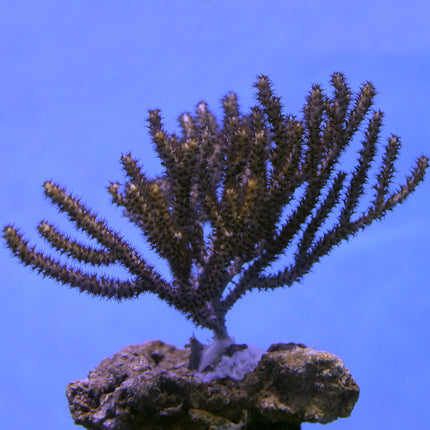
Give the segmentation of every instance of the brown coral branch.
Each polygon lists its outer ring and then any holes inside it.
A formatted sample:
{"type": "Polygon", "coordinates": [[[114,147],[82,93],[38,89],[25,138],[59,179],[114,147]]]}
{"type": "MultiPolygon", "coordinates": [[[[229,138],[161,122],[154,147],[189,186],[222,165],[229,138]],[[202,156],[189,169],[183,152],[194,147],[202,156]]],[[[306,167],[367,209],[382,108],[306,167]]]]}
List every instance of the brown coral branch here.
{"type": "Polygon", "coordinates": [[[32,249],[12,225],[3,229],[7,245],[22,262],[44,275],[92,294],[118,298],[133,297],[144,291],[153,292],[193,320],[196,324],[213,330],[218,340],[228,338],[225,322],[226,313],[245,293],[253,289],[267,290],[290,285],[299,280],[325,255],[342,242],[382,217],[410,195],[422,180],[429,163],[428,157],[420,157],[403,185],[396,192],[391,190],[400,144],[399,138],[393,135],[386,145],[373,187],[374,195],[364,212],[358,209],[365,205],[369,173],[375,163],[383,114],[379,111],[370,113],[376,91],[371,83],[365,83],[354,97],[342,73],[336,72],[331,75],[332,95],[327,95],[321,85],[313,85],[307,97],[302,119],[283,113],[281,99],[275,95],[268,76],[259,76],[256,83],[258,105],[252,108],[248,115],[241,114],[236,94],[230,93],[222,99],[223,118],[219,125],[205,102],[198,103],[195,114],[184,113],[179,117],[180,135],[170,134],[164,129],[160,110],[149,110],[148,129],[164,170],[161,176],[148,178],[131,154],[123,154],[121,162],[127,178],[124,184],[113,182],[108,187],[113,203],[124,208],[124,213],[141,231],[155,250],[169,263],[173,280],[170,284],[124,239],[64,189],[49,181],[44,184],[45,194],[77,227],[99,243],[101,250],[73,241],[44,220],[38,228],[41,235],[59,252],[79,262],[97,265],[121,264],[132,274],[132,280],[124,281],[87,274],[69,267],[32,249]],[[366,123],[356,166],[349,174],[338,168],[341,158],[362,125],[366,123]],[[270,273],[266,270],[289,250],[292,259],[278,273],[270,273]]]}

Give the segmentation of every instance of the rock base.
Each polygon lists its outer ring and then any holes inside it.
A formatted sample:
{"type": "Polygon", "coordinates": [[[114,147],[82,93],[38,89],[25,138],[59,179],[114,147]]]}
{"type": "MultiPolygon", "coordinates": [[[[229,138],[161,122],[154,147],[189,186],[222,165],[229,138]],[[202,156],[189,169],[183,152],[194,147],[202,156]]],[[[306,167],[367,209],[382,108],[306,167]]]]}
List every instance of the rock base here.
{"type": "Polygon", "coordinates": [[[301,422],[328,423],[350,415],[359,395],[359,388],[339,358],[327,352],[318,352],[298,344],[273,344],[262,357],[257,367],[240,381],[230,378],[215,379],[209,382],[202,382],[187,366],[190,352],[158,341],[152,341],[141,345],[126,347],[111,358],[104,359],[85,379],[69,383],[67,393],[71,413],[76,424],[95,430],[180,430],[184,429],[203,430],[223,429],[227,430],[260,429],[299,430],[301,422]]]}

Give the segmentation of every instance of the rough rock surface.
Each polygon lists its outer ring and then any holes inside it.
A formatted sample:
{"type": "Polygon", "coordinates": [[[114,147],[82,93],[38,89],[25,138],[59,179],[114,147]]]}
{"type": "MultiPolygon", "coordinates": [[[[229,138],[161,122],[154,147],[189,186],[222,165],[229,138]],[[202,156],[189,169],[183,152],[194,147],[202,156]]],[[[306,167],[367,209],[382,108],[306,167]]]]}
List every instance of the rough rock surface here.
{"type": "Polygon", "coordinates": [[[192,429],[196,430],[217,429],[233,430],[246,429],[269,429],[298,430],[302,422],[328,423],[340,417],[349,417],[359,395],[359,388],[339,358],[327,352],[318,352],[298,344],[273,344],[262,357],[256,369],[239,381],[229,378],[215,379],[205,384],[187,368],[189,350],[177,348],[159,341],[152,341],[141,345],[126,347],[111,358],[104,359],[85,379],[69,383],[67,393],[71,412],[75,423],[94,430],[125,430],[192,429]]]}

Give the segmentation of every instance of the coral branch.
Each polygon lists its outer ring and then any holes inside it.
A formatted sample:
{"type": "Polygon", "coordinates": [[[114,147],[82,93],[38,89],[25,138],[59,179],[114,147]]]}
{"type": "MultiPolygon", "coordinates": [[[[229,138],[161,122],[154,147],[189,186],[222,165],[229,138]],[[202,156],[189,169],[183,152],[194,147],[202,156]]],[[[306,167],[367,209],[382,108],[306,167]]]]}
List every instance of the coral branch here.
{"type": "Polygon", "coordinates": [[[82,292],[86,292],[96,296],[119,299],[128,298],[136,296],[145,290],[140,282],[121,281],[116,279],[93,275],[89,275],[60,263],[52,258],[41,253],[36,252],[34,248],[29,248],[27,243],[13,226],[6,226],[4,229],[4,234],[8,247],[12,250],[13,254],[19,258],[23,264],[30,266],[44,276],[47,276],[61,283],[78,289],[82,292]]]}
{"type": "Polygon", "coordinates": [[[231,342],[225,324],[226,312],[247,292],[253,289],[267,290],[290,285],[303,278],[320,259],[343,241],[385,215],[409,196],[423,179],[429,163],[428,157],[420,157],[403,186],[392,192],[395,165],[400,149],[400,139],[392,134],[385,147],[373,187],[374,195],[366,199],[367,183],[376,158],[383,113],[379,111],[370,112],[376,92],[372,83],[365,83],[354,97],[343,74],[336,72],[331,77],[332,95],[327,95],[321,85],[313,85],[306,99],[302,120],[283,113],[281,99],[275,95],[268,76],[259,76],[255,84],[258,104],[246,115],[241,114],[236,94],[230,93],[222,99],[223,119],[219,125],[205,102],[198,103],[195,114],[183,113],[179,118],[181,135],[170,134],[164,129],[159,109],[149,111],[148,129],[164,170],[161,176],[148,178],[131,154],[122,154],[121,161],[126,177],[125,183],[112,182],[108,188],[113,203],[124,208],[124,214],[139,228],[153,248],[168,262],[173,280],[170,284],[141,257],[136,249],[64,189],[49,181],[44,184],[45,195],[81,230],[97,241],[101,249],[82,244],[66,236],[50,223],[43,221],[38,226],[39,233],[54,249],[79,263],[103,266],[119,263],[131,273],[131,280],[124,281],[83,273],[32,249],[11,224],[3,229],[7,245],[16,257],[43,275],[91,294],[117,298],[134,297],[145,291],[154,293],[182,312],[196,324],[214,331],[218,343],[231,342]],[[365,128],[355,168],[349,173],[337,168],[341,158],[360,128],[365,128]],[[267,269],[290,250],[291,258],[279,272],[271,273],[267,269]]]}
{"type": "Polygon", "coordinates": [[[57,229],[50,223],[42,221],[37,228],[41,236],[47,240],[50,244],[62,254],[65,254],[81,262],[91,264],[97,266],[114,264],[116,261],[109,251],[99,250],[83,245],[76,241],[71,240],[57,229]]]}

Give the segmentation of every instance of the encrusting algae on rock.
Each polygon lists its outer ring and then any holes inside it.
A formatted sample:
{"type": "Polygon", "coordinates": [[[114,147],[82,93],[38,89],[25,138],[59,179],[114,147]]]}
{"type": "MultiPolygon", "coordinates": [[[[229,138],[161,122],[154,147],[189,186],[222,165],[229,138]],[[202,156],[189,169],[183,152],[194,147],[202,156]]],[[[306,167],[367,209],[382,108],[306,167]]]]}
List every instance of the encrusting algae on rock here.
{"type": "Polygon", "coordinates": [[[218,377],[205,382],[188,367],[190,349],[179,349],[158,340],[141,345],[126,347],[111,358],[104,359],[99,366],[89,373],[88,378],[70,383],[66,389],[74,421],[88,429],[106,430],[111,429],[134,430],[167,429],[183,430],[190,429],[260,429],[265,428],[300,429],[300,422],[329,423],[341,417],[349,416],[359,396],[359,388],[339,358],[326,352],[318,352],[298,344],[273,344],[262,357],[255,369],[238,380],[231,377],[218,377]]]}

